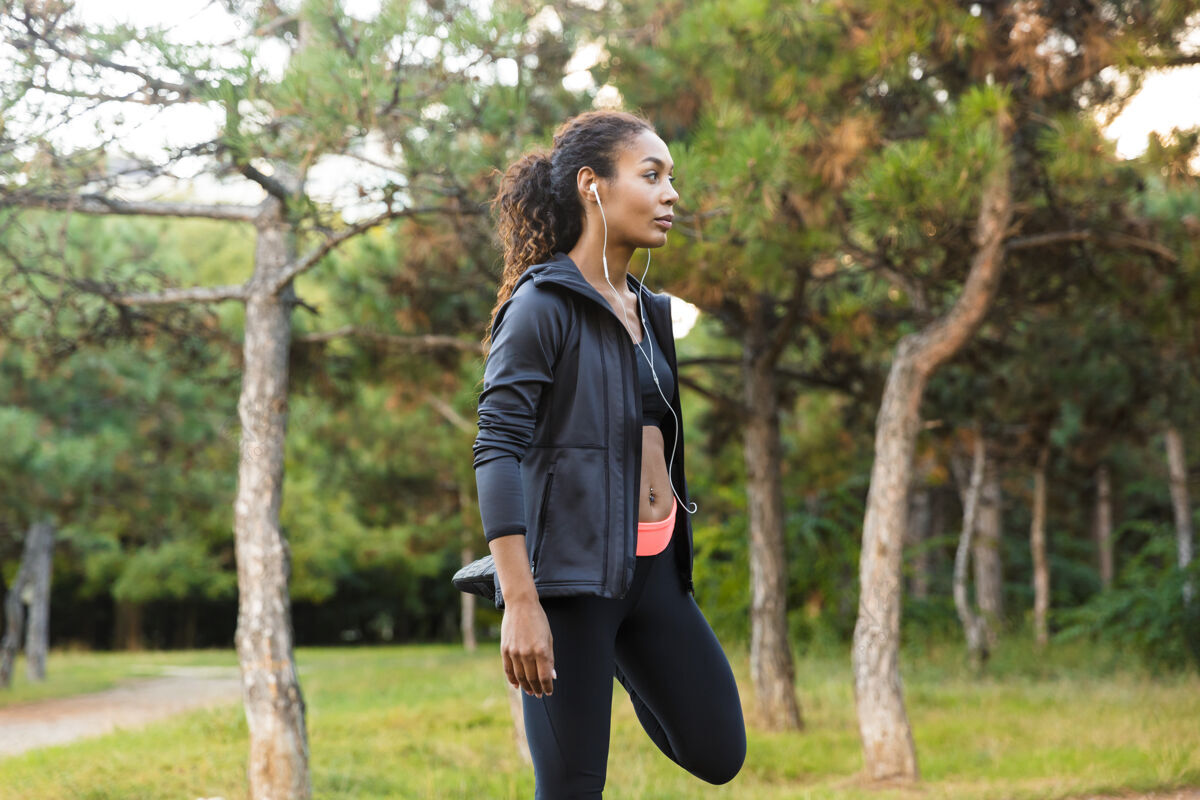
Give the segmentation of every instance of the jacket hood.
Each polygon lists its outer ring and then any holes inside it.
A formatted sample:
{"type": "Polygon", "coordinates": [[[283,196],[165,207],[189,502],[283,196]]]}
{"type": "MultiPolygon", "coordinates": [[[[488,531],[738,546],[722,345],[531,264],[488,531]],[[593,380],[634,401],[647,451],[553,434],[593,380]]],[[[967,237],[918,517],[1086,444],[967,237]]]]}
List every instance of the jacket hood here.
{"type": "MultiPolygon", "coordinates": [[[[552,282],[574,290],[598,302],[608,305],[607,301],[586,279],[576,264],[566,253],[558,251],[546,262],[529,266],[519,278],[513,292],[527,281],[531,280],[537,285],[547,282],[552,282]]],[[[631,272],[626,272],[627,288],[640,295],[643,290],[650,297],[657,295],[642,284],[631,272]]]]}

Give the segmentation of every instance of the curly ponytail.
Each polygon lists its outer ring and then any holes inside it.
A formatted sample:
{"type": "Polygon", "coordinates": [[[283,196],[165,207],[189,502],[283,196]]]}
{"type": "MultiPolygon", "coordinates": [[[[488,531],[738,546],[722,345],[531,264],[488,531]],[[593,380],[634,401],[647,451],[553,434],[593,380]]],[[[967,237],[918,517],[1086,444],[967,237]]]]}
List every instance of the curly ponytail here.
{"type": "Polygon", "coordinates": [[[597,110],[582,113],[564,122],[555,132],[552,151],[538,150],[523,156],[511,165],[503,175],[492,205],[498,216],[498,231],[503,250],[504,264],[498,295],[483,342],[485,357],[490,348],[491,328],[498,310],[511,295],[521,275],[529,266],[547,261],[558,251],[566,252],[574,247],[581,233],[584,211],[576,187],[578,170],[589,165],[599,178],[609,178],[615,176],[617,152],[627,143],[644,130],[655,132],[650,122],[640,116],[625,111],[597,110]]]}

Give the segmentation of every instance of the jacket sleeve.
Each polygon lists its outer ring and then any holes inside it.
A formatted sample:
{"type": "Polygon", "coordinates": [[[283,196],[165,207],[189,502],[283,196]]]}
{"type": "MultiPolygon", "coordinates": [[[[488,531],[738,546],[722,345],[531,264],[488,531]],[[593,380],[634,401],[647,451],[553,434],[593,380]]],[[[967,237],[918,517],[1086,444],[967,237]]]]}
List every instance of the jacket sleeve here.
{"type": "Polygon", "coordinates": [[[493,326],[491,344],[485,366],[483,386],[478,403],[478,433],[473,448],[480,513],[486,540],[526,532],[525,505],[519,464],[533,438],[539,405],[543,392],[554,381],[554,370],[564,337],[565,316],[562,312],[562,298],[552,291],[543,291],[530,287],[513,295],[499,310],[493,326]]]}

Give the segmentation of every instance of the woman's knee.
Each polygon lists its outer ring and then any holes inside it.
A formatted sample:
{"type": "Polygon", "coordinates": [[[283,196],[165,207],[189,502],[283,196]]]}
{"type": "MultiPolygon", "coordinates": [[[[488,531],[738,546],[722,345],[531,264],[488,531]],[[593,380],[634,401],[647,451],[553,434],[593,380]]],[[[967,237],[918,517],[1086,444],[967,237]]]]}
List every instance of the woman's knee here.
{"type": "Polygon", "coordinates": [[[744,732],[740,736],[735,733],[724,737],[715,737],[713,746],[702,748],[701,752],[693,754],[687,767],[689,772],[707,782],[716,785],[728,783],[739,773],[744,763],[747,750],[744,732]]]}

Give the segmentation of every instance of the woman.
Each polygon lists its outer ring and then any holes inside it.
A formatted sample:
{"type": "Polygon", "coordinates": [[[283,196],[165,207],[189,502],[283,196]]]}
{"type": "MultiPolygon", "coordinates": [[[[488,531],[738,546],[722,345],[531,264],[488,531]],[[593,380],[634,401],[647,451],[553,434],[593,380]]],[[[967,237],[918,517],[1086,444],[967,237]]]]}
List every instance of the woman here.
{"type": "Polygon", "coordinates": [[[497,572],[503,668],[510,684],[523,690],[524,723],[534,763],[537,799],[600,798],[606,780],[613,676],[626,688],[643,727],[658,747],[681,767],[712,784],[728,782],[746,758],[745,730],[738,690],[727,657],[692,596],[692,539],[684,467],[681,415],[669,296],[648,291],[626,268],[636,248],[656,249],[666,243],[676,199],[669,150],[645,119],[625,112],[597,111],[579,115],[558,128],[551,153],[528,154],[508,168],[495,199],[505,262],[479,401],[479,433],[473,448],[481,518],[497,572]]]}

